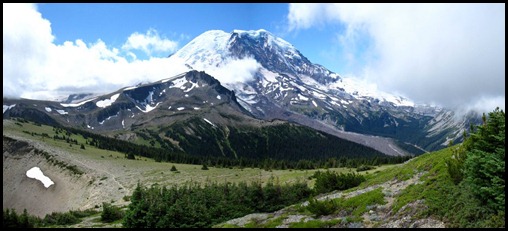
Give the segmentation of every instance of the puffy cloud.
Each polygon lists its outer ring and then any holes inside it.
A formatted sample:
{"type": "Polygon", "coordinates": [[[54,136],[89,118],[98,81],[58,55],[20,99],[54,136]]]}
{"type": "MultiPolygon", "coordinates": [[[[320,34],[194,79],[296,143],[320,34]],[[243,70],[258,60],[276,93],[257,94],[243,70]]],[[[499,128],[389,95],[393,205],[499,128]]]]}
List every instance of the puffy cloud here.
{"type": "Polygon", "coordinates": [[[504,109],[505,79],[505,4],[342,4],[291,4],[289,8],[288,21],[290,30],[300,30],[331,23],[343,24],[344,31],[337,31],[337,42],[345,46],[344,55],[352,55],[351,59],[367,57],[364,68],[352,74],[377,84],[380,90],[400,93],[420,103],[432,103],[455,108],[474,108],[480,110],[482,105],[497,105],[504,109]]]}
{"type": "Polygon", "coordinates": [[[145,34],[141,34],[137,32],[134,33],[129,36],[126,42],[122,47],[122,49],[129,50],[136,49],[141,50],[150,56],[153,52],[162,52],[171,53],[175,51],[178,46],[177,42],[175,42],[166,38],[161,38],[156,30],[150,28],[145,34]]]}
{"type": "Polygon", "coordinates": [[[256,72],[261,66],[254,58],[245,58],[243,59],[226,59],[221,65],[217,66],[203,65],[205,66],[194,66],[193,68],[200,71],[204,71],[208,74],[216,78],[223,84],[228,84],[251,81],[253,79],[256,72]]]}
{"type": "MultiPolygon", "coordinates": [[[[155,81],[182,73],[189,69],[183,64],[164,58],[151,57],[146,60],[138,60],[133,52],[126,52],[126,57],[122,56],[123,52],[116,48],[107,46],[102,40],[88,44],[79,39],[73,42],[67,41],[60,45],[54,45],[50,22],[42,17],[33,4],[3,4],[3,65],[3,85],[4,97],[17,97],[52,100],[64,97],[71,93],[87,92],[94,93],[104,93],[141,82],[155,81]]],[[[150,30],[147,34],[149,43],[137,43],[141,49],[145,48],[152,52],[174,50],[176,45],[168,40],[160,38],[155,30],[150,30]]],[[[128,40],[126,44],[130,41],[133,46],[136,40],[128,40]]]]}

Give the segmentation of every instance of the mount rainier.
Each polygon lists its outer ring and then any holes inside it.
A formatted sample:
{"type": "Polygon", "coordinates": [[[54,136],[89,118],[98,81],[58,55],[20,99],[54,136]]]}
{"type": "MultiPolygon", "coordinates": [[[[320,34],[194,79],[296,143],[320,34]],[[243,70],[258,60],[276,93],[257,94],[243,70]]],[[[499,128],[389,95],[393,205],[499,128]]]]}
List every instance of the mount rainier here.
{"type": "Polygon", "coordinates": [[[154,126],[166,126],[198,116],[211,126],[238,126],[288,121],[309,127],[334,136],[367,146],[387,155],[397,155],[418,154],[443,148],[451,141],[458,142],[462,140],[462,132],[472,123],[478,123],[479,115],[472,113],[459,117],[453,110],[425,105],[418,105],[406,98],[370,89],[363,83],[351,78],[344,78],[320,65],[312,63],[291,44],[265,30],[248,31],[234,30],[230,33],[218,30],[211,30],[201,34],[168,58],[171,63],[181,63],[187,67],[188,72],[152,83],[147,83],[125,88],[100,96],[77,92],[63,102],[16,99],[4,99],[4,118],[22,117],[52,125],[79,126],[86,129],[111,135],[115,133],[117,138],[132,139],[134,130],[154,126]],[[123,131],[120,135],[112,131],[123,131]]]}
{"type": "MultiPolygon", "coordinates": [[[[248,70],[252,77],[242,81],[223,82],[224,86],[234,91],[240,104],[255,116],[264,119],[282,119],[297,122],[337,136],[367,145],[378,142],[379,137],[393,138],[400,147],[411,153],[436,150],[446,146],[449,141],[458,142],[462,139],[462,132],[472,122],[478,122],[478,115],[472,112],[460,118],[452,110],[426,105],[416,105],[409,99],[370,89],[363,83],[351,78],[344,78],[320,65],[312,63],[291,44],[263,29],[255,31],[234,30],[230,33],[218,30],[207,31],[194,39],[169,58],[185,63],[191,68],[217,74],[227,73],[229,66],[242,65],[242,62],[257,62],[257,68],[248,70]]],[[[382,151],[393,153],[402,151],[392,146],[382,151]]]]}

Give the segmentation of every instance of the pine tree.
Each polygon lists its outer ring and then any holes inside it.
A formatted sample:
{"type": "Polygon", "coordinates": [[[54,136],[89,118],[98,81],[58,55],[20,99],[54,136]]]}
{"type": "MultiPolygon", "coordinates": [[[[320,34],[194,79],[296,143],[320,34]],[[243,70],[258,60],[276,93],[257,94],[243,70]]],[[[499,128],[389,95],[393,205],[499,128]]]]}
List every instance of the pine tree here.
{"type": "Polygon", "coordinates": [[[206,164],[203,164],[202,168],[200,169],[205,170],[209,170],[206,164]]]}
{"type": "Polygon", "coordinates": [[[505,207],[505,115],[504,111],[497,108],[489,114],[489,118],[483,117],[484,124],[479,126],[477,133],[471,134],[471,144],[468,150],[466,159],[464,163],[464,176],[467,182],[471,187],[473,194],[490,208],[500,211],[504,211],[505,207]]]}

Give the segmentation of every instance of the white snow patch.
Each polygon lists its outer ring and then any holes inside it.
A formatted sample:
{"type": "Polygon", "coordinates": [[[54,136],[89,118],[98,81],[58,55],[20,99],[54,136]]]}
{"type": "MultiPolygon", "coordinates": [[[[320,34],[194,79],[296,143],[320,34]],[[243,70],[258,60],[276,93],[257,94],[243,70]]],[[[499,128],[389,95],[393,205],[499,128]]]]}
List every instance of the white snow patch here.
{"type": "Polygon", "coordinates": [[[395,104],[395,106],[410,106],[414,107],[415,103],[401,96],[395,96],[391,94],[381,91],[377,89],[377,85],[355,78],[349,77],[347,78],[342,78],[342,81],[337,81],[328,86],[323,86],[323,88],[332,89],[337,89],[342,88],[347,93],[352,95],[357,98],[363,98],[370,97],[395,104]]]}
{"type": "Polygon", "coordinates": [[[125,128],[125,124],[123,119],[122,121],[122,125],[124,129],[125,128]]]}
{"type": "Polygon", "coordinates": [[[69,113],[63,110],[56,110],[59,114],[64,115],[69,113]]]}
{"type": "Polygon", "coordinates": [[[298,96],[299,100],[306,101],[308,101],[310,99],[300,94],[298,94],[298,96]]]}
{"type": "MultiPolygon", "coordinates": [[[[160,103],[159,101],[155,106],[152,107],[151,105],[146,105],[146,109],[144,110],[137,106],[136,107],[141,111],[145,113],[147,113],[155,109],[160,103]]],[[[131,116],[134,117],[134,116],[135,115],[131,116]]]]}
{"type": "Polygon", "coordinates": [[[3,113],[4,113],[11,108],[12,108],[17,104],[12,104],[14,105],[6,106],[8,105],[3,105],[3,113]]]}
{"type": "Polygon", "coordinates": [[[266,88],[269,83],[277,82],[277,78],[276,80],[277,75],[276,73],[269,71],[264,68],[261,68],[260,71],[264,78],[260,80],[263,87],[264,88],[266,88]]]}
{"type": "Polygon", "coordinates": [[[219,95],[218,94],[216,98],[219,100],[221,100],[221,96],[219,95]]]}
{"type": "Polygon", "coordinates": [[[249,104],[254,104],[258,102],[258,101],[255,100],[257,96],[258,95],[249,95],[246,97],[242,98],[242,100],[249,104]]]}
{"type": "Polygon", "coordinates": [[[178,107],[177,110],[180,111],[185,109],[185,107],[178,107]]]}
{"type": "Polygon", "coordinates": [[[317,97],[321,99],[326,99],[326,95],[319,93],[315,91],[312,91],[312,94],[317,97]]]}
{"type": "Polygon", "coordinates": [[[316,107],[318,107],[318,106],[314,100],[312,100],[313,105],[316,107]]]}
{"type": "Polygon", "coordinates": [[[131,90],[137,88],[136,86],[131,86],[133,87],[126,87],[124,90],[124,91],[129,90],[131,90]]]}
{"type": "Polygon", "coordinates": [[[118,93],[110,97],[110,99],[107,99],[96,102],[96,105],[99,107],[104,108],[111,105],[113,103],[114,103],[119,96],[120,94],[118,93]]]}
{"type": "Polygon", "coordinates": [[[90,99],[77,103],[72,103],[68,104],[60,103],[61,106],[66,107],[77,107],[82,105],[88,102],[96,99],[97,97],[90,99]]]}
{"type": "Polygon", "coordinates": [[[212,123],[212,122],[205,118],[203,118],[205,121],[215,127],[216,127],[216,125],[212,123]]]}
{"type": "Polygon", "coordinates": [[[54,182],[48,177],[43,174],[39,167],[34,167],[32,168],[26,172],[27,177],[35,179],[41,181],[44,185],[47,188],[54,184],[54,182]]]}
{"type": "Polygon", "coordinates": [[[192,85],[189,89],[185,90],[184,91],[184,92],[188,92],[195,88],[195,87],[198,88],[199,88],[199,87],[198,83],[190,82],[192,85]]]}
{"type": "Polygon", "coordinates": [[[195,107],[192,109],[196,110],[200,110],[200,108],[199,107],[195,107]]]}
{"type": "Polygon", "coordinates": [[[290,84],[297,88],[301,91],[304,92],[308,90],[304,87],[299,85],[294,82],[290,82],[290,84]]]}
{"type": "Polygon", "coordinates": [[[180,78],[172,81],[174,85],[173,85],[168,88],[177,88],[184,89],[183,85],[188,82],[185,77],[181,78],[180,78]]]}
{"type": "Polygon", "coordinates": [[[183,95],[186,97],[189,97],[189,95],[187,94],[183,95]]]}
{"type": "Polygon", "coordinates": [[[45,107],[45,109],[47,112],[51,112],[53,110],[51,108],[47,107],[45,107]]]}
{"type": "Polygon", "coordinates": [[[169,105],[168,110],[172,108],[172,106],[170,106],[169,105]]]}

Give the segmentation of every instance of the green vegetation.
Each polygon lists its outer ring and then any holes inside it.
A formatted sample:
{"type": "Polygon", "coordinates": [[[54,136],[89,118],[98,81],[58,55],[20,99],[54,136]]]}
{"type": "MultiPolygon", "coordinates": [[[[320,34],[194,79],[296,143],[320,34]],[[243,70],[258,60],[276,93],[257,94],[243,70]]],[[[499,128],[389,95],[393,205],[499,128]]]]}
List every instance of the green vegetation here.
{"type": "Polygon", "coordinates": [[[327,215],[333,214],[337,209],[339,209],[338,205],[335,200],[327,199],[328,200],[319,201],[314,198],[309,200],[309,203],[307,207],[304,208],[317,217],[327,215]]]}
{"type": "Polygon", "coordinates": [[[368,210],[368,206],[377,204],[380,205],[386,204],[386,201],[384,199],[384,195],[381,188],[376,189],[347,199],[341,198],[334,199],[330,199],[319,201],[317,199],[313,199],[309,200],[309,205],[305,207],[301,207],[300,210],[306,210],[313,214],[317,217],[325,215],[335,214],[339,211],[344,211],[348,214],[354,217],[359,217],[368,210]]]}
{"type": "MultiPolygon", "coordinates": [[[[205,156],[228,157],[232,159],[242,158],[244,165],[253,166],[248,162],[261,159],[262,166],[255,166],[267,169],[289,168],[304,169],[313,169],[324,164],[326,159],[339,156],[349,160],[361,159],[365,162],[377,162],[372,165],[384,163],[386,156],[375,150],[328,134],[313,130],[303,126],[287,123],[259,128],[247,127],[238,128],[234,127],[214,127],[209,125],[202,118],[194,117],[185,121],[175,123],[169,127],[160,130],[165,136],[178,142],[180,147],[188,154],[199,156],[205,156]]],[[[343,161],[335,161],[335,167],[342,163],[344,167],[348,164],[346,160],[343,161]]],[[[358,161],[350,161],[348,166],[362,164],[358,161]]],[[[159,136],[156,132],[152,137],[159,136]]],[[[170,141],[164,141],[169,145],[170,141]]]]}
{"type": "Polygon", "coordinates": [[[122,219],[124,215],[122,211],[117,207],[105,202],[103,202],[103,210],[101,214],[101,220],[104,222],[114,222],[114,221],[122,219]]]}
{"type": "MultiPolygon", "coordinates": [[[[425,205],[414,214],[415,219],[431,217],[444,221],[447,227],[475,228],[482,227],[505,227],[504,183],[505,179],[504,144],[505,116],[503,111],[497,109],[485,117],[482,125],[472,128],[464,143],[452,146],[435,152],[423,154],[404,164],[376,167],[376,172],[367,174],[365,172],[357,173],[344,169],[333,171],[301,170],[275,170],[269,172],[262,169],[240,168],[224,168],[227,164],[216,162],[214,158],[202,157],[207,161],[194,165],[173,164],[183,173],[172,175],[195,174],[208,176],[221,172],[222,176],[234,176],[235,183],[227,182],[221,184],[207,180],[204,184],[192,181],[183,184],[167,186],[153,185],[149,188],[138,185],[131,197],[131,202],[122,220],[124,227],[210,227],[225,221],[252,213],[274,211],[310,198],[308,207],[299,206],[299,212],[317,217],[329,214],[337,214],[341,211],[347,212],[347,221],[362,221],[362,215],[373,205],[386,204],[381,187],[350,198],[342,198],[320,201],[311,198],[317,194],[338,190],[346,192],[360,189],[393,180],[403,181],[411,178],[416,174],[423,174],[417,183],[409,185],[395,196],[391,214],[404,216],[405,211],[401,209],[406,205],[419,200],[425,205]],[[285,171],[284,182],[288,182],[297,177],[312,181],[305,183],[279,184],[280,173],[285,171]],[[272,174],[278,176],[268,181],[264,187],[261,183],[262,173],[268,176],[272,174]],[[207,171],[201,171],[200,166],[214,166],[207,171]],[[254,182],[249,185],[245,176],[250,176],[254,182]],[[314,182],[314,189],[308,188],[314,182]]],[[[27,227],[27,221],[35,227],[46,227],[58,223],[62,224],[75,222],[72,214],[47,216],[53,223],[43,223],[28,215],[13,215],[12,210],[3,212],[4,227],[27,227]]],[[[168,178],[165,174],[161,176],[161,171],[170,171],[171,163],[156,163],[161,166],[156,168],[142,161],[132,161],[124,159],[123,161],[153,169],[145,175],[156,175],[161,178],[168,178]]],[[[338,220],[325,221],[312,220],[291,223],[289,227],[331,227],[344,221],[338,220]]],[[[245,225],[251,227],[274,227],[280,225],[285,215],[263,223],[260,219],[245,225]]],[[[75,149],[88,154],[95,151],[97,147],[87,146],[87,150],[80,150],[77,144],[75,149]]],[[[12,124],[20,131],[32,126],[21,122],[23,126],[12,124]]],[[[357,171],[365,166],[375,166],[369,163],[358,162],[357,171]]],[[[53,140],[44,135],[35,135],[40,139],[46,139],[50,142],[63,142],[53,140]]],[[[34,130],[39,134],[46,133],[51,137],[52,133],[40,130],[34,130]]],[[[261,162],[260,166],[270,165],[271,161],[261,162]]],[[[220,227],[236,227],[236,225],[224,225],[220,227]]],[[[100,156],[108,154],[97,153],[92,155],[100,156]]],[[[301,165],[306,165],[305,160],[301,160],[301,165]]],[[[105,157],[104,161],[113,161],[105,157]]],[[[30,132],[22,135],[31,136],[30,132]]],[[[158,181],[149,180],[152,184],[158,181]]]]}
{"type": "Polygon", "coordinates": [[[355,187],[364,181],[365,181],[365,177],[362,175],[356,174],[352,172],[346,173],[339,173],[327,170],[326,172],[316,171],[312,177],[316,179],[314,186],[314,190],[318,193],[323,193],[330,192],[336,190],[343,190],[355,187]]]}
{"type": "Polygon", "coordinates": [[[505,206],[505,112],[497,108],[488,114],[488,118],[484,113],[483,118],[483,124],[478,126],[471,126],[470,136],[459,146],[453,149],[453,156],[446,161],[448,173],[458,190],[454,190],[453,197],[460,199],[456,203],[450,204],[450,209],[457,211],[457,215],[450,218],[453,226],[462,227],[495,227],[504,226],[505,206]]]}
{"type": "Polygon", "coordinates": [[[154,228],[160,227],[173,228],[208,227],[238,217],[257,212],[271,212],[301,201],[310,196],[312,192],[305,183],[297,183],[289,185],[281,185],[270,181],[264,188],[258,181],[249,185],[243,182],[238,184],[227,183],[223,184],[211,183],[203,187],[191,183],[179,188],[174,186],[170,188],[155,186],[146,188],[138,184],[131,197],[131,203],[124,218],[123,226],[131,228],[141,227],[154,228]]]}
{"type": "Polygon", "coordinates": [[[382,205],[387,203],[384,199],[384,195],[381,188],[376,189],[359,195],[348,199],[341,198],[337,199],[338,203],[340,209],[343,209],[349,212],[354,216],[360,217],[364,213],[368,211],[367,207],[370,205],[376,205],[374,204],[382,205]]]}
{"type": "Polygon", "coordinates": [[[36,216],[29,215],[25,208],[21,215],[18,215],[14,209],[5,209],[2,214],[3,222],[3,228],[28,228],[45,227],[66,226],[76,224],[80,222],[81,218],[90,216],[98,213],[97,211],[90,209],[82,211],[80,210],[65,212],[66,213],[55,212],[48,214],[42,219],[36,216]]]}
{"type": "MultiPolygon", "coordinates": [[[[279,169],[305,169],[351,167],[366,165],[375,166],[385,164],[401,163],[413,157],[395,157],[387,156],[351,142],[342,141],[335,137],[293,124],[285,124],[269,127],[264,130],[254,130],[250,129],[240,130],[233,128],[213,128],[201,119],[195,118],[183,123],[178,123],[169,128],[161,128],[157,131],[144,128],[141,132],[136,130],[136,134],[142,134],[148,140],[157,140],[156,145],[147,144],[142,145],[112,138],[75,128],[61,127],[50,127],[43,125],[17,127],[27,134],[41,138],[47,142],[65,142],[70,149],[74,144],[83,151],[93,148],[101,150],[109,150],[123,153],[125,158],[133,160],[143,157],[151,158],[159,162],[166,162],[205,165],[209,167],[241,167],[261,168],[266,170],[279,169]],[[171,143],[168,138],[178,141],[185,153],[171,143]],[[307,141],[301,140],[295,143],[294,137],[304,138],[307,136],[312,137],[307,141]],[[186,134],[184,129],[195,129],[194,136],[186,134]],[[160,138],[159,133],[166,134],[164,139],[160,138]],[[202,150],[196,147],[208,147],[202,150]],[[226,129],[229,133],[226,139],[226,129]],[[330,147],[322,148],[330,144],[330,147]],[[212,146],[207,146],[208,142],[212,146]]],[[[24,124],[26,120],[17,118],[13,119],[24,124]]]]}
{"type": "Polygon", "coordinates": [[[359,166],[356,170],[358,172],[371,170],[376,168],[375,167],[367,165],[363,165],[359,166]]]}

